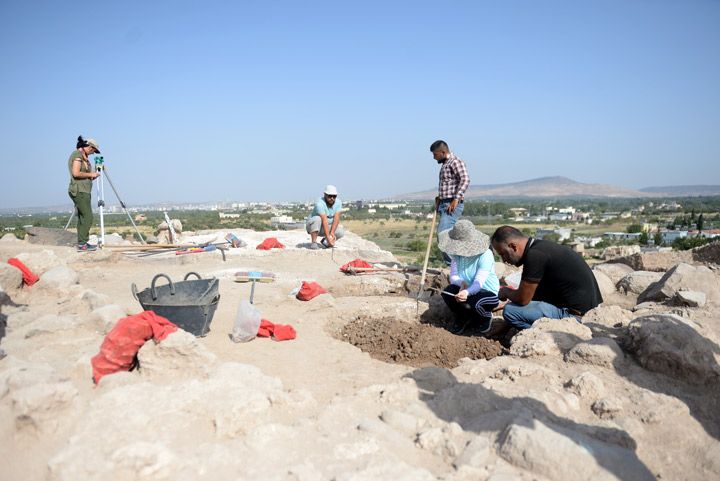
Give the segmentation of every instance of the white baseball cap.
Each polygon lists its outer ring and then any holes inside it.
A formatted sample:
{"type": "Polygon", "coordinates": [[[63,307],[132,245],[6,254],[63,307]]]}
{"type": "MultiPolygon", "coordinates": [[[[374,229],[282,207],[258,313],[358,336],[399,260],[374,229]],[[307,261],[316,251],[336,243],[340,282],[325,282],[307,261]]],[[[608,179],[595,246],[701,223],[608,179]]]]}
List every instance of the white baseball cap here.
{"type": "Polygon", "coordinates": [[[328,195],[333,195],[337,196],[338,195],[337,188],[333,185],[327,185],[325,188],[324,193],[328,195]]]}

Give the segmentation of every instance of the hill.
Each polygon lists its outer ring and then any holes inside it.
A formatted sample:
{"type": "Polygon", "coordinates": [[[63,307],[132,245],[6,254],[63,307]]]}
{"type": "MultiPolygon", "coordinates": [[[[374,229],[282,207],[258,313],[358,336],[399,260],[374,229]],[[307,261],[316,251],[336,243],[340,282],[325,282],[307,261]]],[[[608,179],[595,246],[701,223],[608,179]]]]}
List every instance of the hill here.
{"type": "MultiPolygon", "coordinates": [[[[533,179],[514,183],[482,185],[471,185],[468,189],[465,196],[466,199],[513,198],[545,198],[549,197],[556,198],[560,197],[581,198],[604,197],[628,198],[639,197],[650,197],[660,195],[655,193],[628,189],[602,184],[581,183],[563,176],[553,176],[533,179]]],[[[433,199],[436,195],[436,189],[399,195],[394,199],[413,200],[433,199]]]]}
{"type": "Polygon", "coordinates": [[[720,195],[720,185],[680,185],[676,186],[656,186],[643,188],[639,190],[651,194],[660,194],[670,196],[684,197],[701,196],[709,196],[720,195]]]}

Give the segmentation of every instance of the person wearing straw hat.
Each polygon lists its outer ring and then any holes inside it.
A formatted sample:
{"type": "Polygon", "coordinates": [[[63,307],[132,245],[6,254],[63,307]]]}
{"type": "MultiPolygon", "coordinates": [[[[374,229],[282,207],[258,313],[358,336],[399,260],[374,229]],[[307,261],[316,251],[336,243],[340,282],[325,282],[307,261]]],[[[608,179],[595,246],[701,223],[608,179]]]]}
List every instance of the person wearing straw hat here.
{"type": "Polygon", "coordinates": [[[334,247],[336,242],[344,235],[344,230],[340,222],[342,207],[342,202],[338,195],[337,188],[333,185],[327,185],[324,190],[323,196],[319,198],[315,204],[312,212],[306,220],[306,230],[311,237],[310,249],[316,249],[334,247]],[[319,235],[324,236],[319,244],[317,239],[319,235]]]}
{"type": "Polygon", "coordinates": [[[90,230],[93,220],[91,202],[92,181],[101,174],[94,172],[89,159],[89,155],[100,153],[99,144],[93,139],[84,139],[80,135],[77,140],[76,149],[70,155],[68,162],[70,181],[68,193],[74,204],[77,214],[77,229],[78,241],[77,250],[82,252],[96,250],[96,246],[88,244],[90,230]]]}
{"type": "Polygon", "coordinates": [[[460,335],[468,326],[476,325],[481,333],[486,334],[492,329],[492,313],[499,305],[498,291],[500,287],[498,278],[495,272],[495,263],[493,253],[489,248],[490,240],[487,235],[477,230],[470,220],[460,219],[451,229],[439,232],[439,248],[451,258],[450,275],[450,284],[442,293],[443,299],[455,315],[456,321],[453,332],[460,335]]]}

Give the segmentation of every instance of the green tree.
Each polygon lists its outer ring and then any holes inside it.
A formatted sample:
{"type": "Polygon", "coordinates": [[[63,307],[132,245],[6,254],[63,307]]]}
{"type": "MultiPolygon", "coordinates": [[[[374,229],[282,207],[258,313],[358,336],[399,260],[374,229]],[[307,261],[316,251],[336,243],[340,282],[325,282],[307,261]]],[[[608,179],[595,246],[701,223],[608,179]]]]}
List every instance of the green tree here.
{"type": "Polygon", "coordinates": [[[626,227],[626,232],[629,233],[637,233],[642,232],[642,225],[640,224],[631,224],[626,227]]]}
{"type": "Polygon", "coordinates": [[[639,237],[639,243],[642,245],[648,245],[649,241],[648,234],[646,233],[648,232],[642,231],[639,237]]]}
{"type": "Polygon", "coordinates": [[[698,231],[702,231],[704,226],[704,221],[703,214],[701,213],[698,218],[697,223],[697,229],[698,231]]]}
{"type": "Polygon", "coordinates": [[[663,238],[660,232],[659,231],[654,234],[654,238],[653,238],[655,246],[659,246],[663,245],[663,238]]]}

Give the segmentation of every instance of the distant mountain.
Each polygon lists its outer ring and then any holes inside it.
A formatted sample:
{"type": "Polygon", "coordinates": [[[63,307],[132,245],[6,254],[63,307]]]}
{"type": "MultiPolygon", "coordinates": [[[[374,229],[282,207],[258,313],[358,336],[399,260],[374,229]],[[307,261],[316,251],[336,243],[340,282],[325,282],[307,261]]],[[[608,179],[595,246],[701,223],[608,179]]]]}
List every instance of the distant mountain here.
{"type": "MultiPolygon", "coordinates": [[[[545,177],[507,184],[471,185],[466,192],[465,199],[520,198],[596,198],[608,197],[621,198],[654,197],[662,194],[615,187],[610,185],[582,183],[562,176],[545,177]]],[[[433,199],[438,193],[435,189],[426,191],[406,194],[395,196],[394,199],[413,200],[433,199]]]]}
{"type": "Polygon", "coordinates": [[[642,192],[646,192],[652,194],[657,194],[669,196],[685,197],[700,196],[709,196],[720,195],[720,185],[682,185],[678,186],[660,186],[648,187],[640,189],[642,192]]]}

